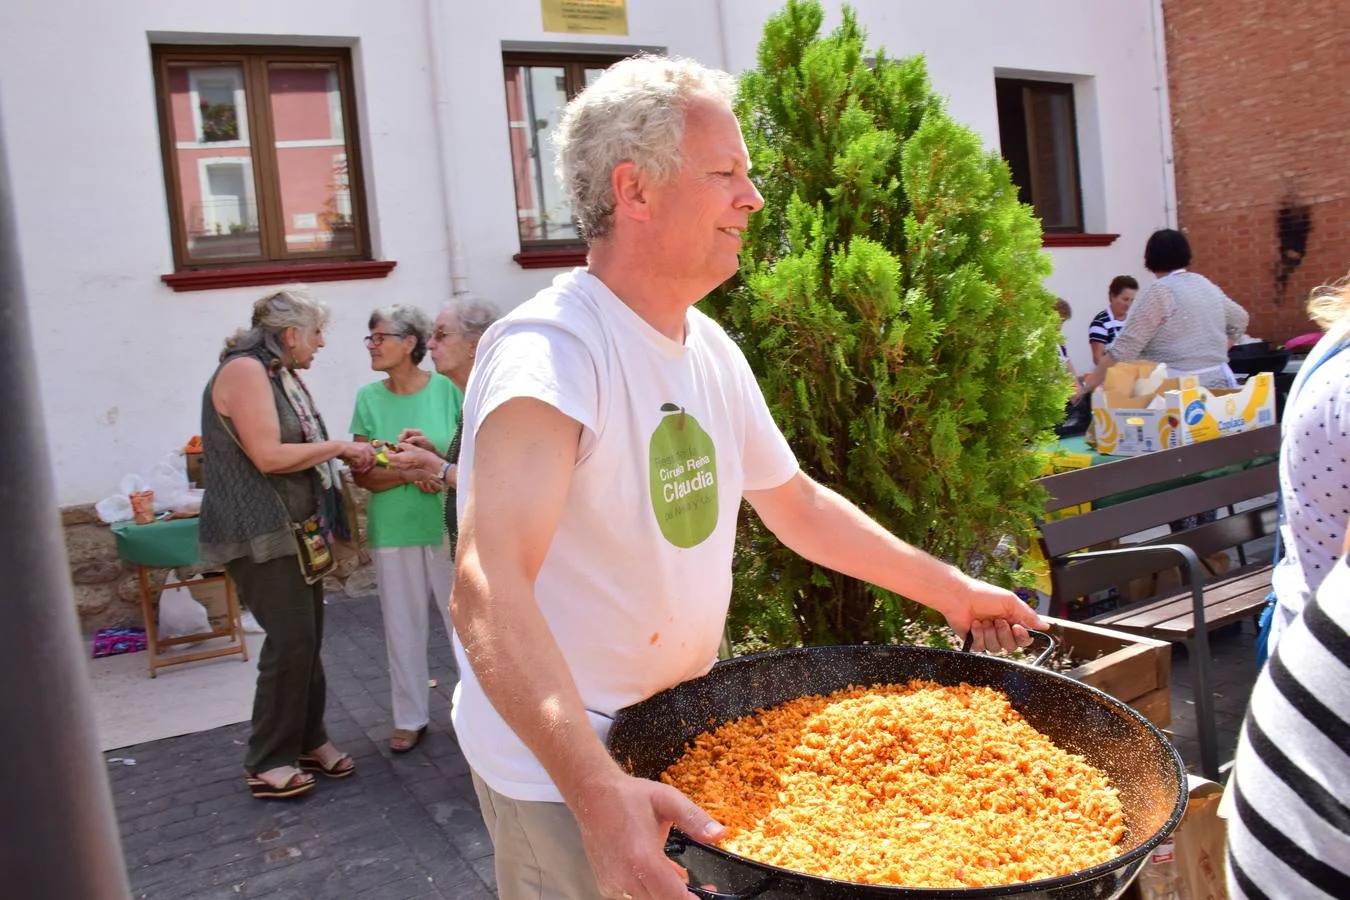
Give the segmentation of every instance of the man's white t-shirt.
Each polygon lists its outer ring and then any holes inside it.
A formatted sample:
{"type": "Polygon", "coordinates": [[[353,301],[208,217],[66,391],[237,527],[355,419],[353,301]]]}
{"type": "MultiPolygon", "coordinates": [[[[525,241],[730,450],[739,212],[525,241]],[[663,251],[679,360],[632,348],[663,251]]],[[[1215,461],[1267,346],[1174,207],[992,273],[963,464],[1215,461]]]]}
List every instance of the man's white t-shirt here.
{"type": "MultiPolygon", "coordinates": [[[[597,733],[604,737],[610,716],[619,709],[706,672],[714,662],[729,603],[735,527],[743,492],[778,487],[795,475],[799,465],[772,417],[742,352],[717,324],[694,308],[687,315],[683,345],[658,333],[585,269],[575,269],[492,326],[482,338],[465,399],[459,478],[464,485],[474,463],[477,428],[499,405],[519,397],[546,402],[583,426],[577,461],[560,523],[536,582],[537,602],[570,669],[597,733]]],[[[561,801],[545,770],[491,706],[455,637],[455,650],[462,677],[454,696],[453,719],[460,746],[473,770],[498,793],[523,801],[561,801]]],[[[462,518],[468,491],[460,490],[457,501],[462,518]]],[[[478,515],[491,516],[491,508],[479,506],[478,515]]]]}

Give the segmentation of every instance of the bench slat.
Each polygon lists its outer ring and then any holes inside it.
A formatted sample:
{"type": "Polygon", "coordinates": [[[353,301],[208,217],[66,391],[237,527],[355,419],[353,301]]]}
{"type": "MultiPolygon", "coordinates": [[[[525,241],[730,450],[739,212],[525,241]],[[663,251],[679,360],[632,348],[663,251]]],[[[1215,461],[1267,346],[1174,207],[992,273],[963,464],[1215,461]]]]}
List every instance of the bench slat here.
{"type": "MultiPolygon", "coordinates": [[[[1089,619],[1095,625],[1177,641],[1189,639],[1194,634],[1193,603],[1188,591],[1182,591],[1089,619]]],[[[1259,613],[1270,588],[1271,565],[1246,570],[1238,577],[1227,576],[1205,591],[1205,625],[1210,630],[1259,613]]]]}
{"type": "MultiPolygon", "coordinates": [[[[1072,557],[1057,559],[1052,568],[1053,593],[1060,598],[1086,596],[1103,589],[1119,586],[1137,578],[1170,568],[1179,563],[1176,557],[1151,560],[1146,563],[1137,556],[1111,556],[1074,561],[1072,557]]],[[[1190,547],[1202,560],[1215,553],[1263,538],[1273,533],[1275,522],[1274,502],[1237,513],[1177,534],[1168,534],[1146,541],[1122,545],[1126,548],[1155,546],[1162,544],[1183,544],[1190,547]]],[[[1046,558],[1054,558],[1047,551],[1046,558]]]]}
{"type": "Polygon", "coordinates": [[[1051,558],[1140,532],[1188,516],[1245,501],[1274,492],[1279,487],[1277,466],[1273,463],[1220,476],[1105,508],[1042,524],[1040,530],[1047,558],[1051,558]]]}
{"type": "Polygon", "coordinates": [[[1170,450],[1163,450],[1070,472],[1044,477],[1037,481],[1049,491],[1048,512],[1177,479],[1199,474],[1229,465],[1246,464],[1266,456],[1274,456],[1279,452],[1280,428],[1271,426],[1236,435],[1231,435],[1170,450]]]}

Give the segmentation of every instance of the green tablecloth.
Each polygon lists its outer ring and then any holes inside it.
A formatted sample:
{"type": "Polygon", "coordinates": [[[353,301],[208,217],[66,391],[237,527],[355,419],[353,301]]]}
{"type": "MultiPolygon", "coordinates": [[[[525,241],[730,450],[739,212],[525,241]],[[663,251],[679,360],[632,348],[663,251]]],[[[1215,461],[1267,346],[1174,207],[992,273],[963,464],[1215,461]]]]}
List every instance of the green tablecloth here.
{"type": "Polygon", "coordinates": [[[131,522],[116,522],[110,527],[116,538],[116,549],[119,558],[124,561],[156,568],[171,568],[196,564],[199,560],[198,535],[198,517],[157,521],[147,525],[137,525],[131,522]]]}

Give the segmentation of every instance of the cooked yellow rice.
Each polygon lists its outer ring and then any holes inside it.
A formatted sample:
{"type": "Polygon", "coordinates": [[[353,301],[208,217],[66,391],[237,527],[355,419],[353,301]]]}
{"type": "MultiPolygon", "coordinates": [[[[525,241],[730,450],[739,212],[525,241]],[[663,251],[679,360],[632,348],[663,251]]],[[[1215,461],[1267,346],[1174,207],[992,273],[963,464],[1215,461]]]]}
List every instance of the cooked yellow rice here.
{"type": "Polygon", "coordinates": [[[681,759],[660,778],[684,792],[728,829],[721,847],[750,859],[804,873],[846,881],[905,887],[967,887],[1004,885],[1070,874],[1114,858],[1126,829],[1120,799],[1105,775],[1079,756],[1060,749],[1023,719],[1001,691],[967,685],[947,686],[915,679],[906,685],[879,685],[802,698],[723,725],[694,739],[681,759]]]}

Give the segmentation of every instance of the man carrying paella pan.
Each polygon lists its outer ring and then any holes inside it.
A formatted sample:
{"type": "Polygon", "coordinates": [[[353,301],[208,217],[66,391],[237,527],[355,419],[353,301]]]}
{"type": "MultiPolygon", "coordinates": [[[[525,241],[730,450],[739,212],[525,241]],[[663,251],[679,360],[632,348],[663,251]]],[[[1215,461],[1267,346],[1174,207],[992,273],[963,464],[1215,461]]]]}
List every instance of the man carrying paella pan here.
{"type": "Polygon", "coordinates": [[[735,522],[743,497],[783,542],[811,560],[932,606],[978,650],[1023,647],[1043,621],[1011,592],[978,581],[893,537],[842,497],[805,476],[773,420],[749,366],[732,340],[693,304],[735,273],[747,218],[762,207],[732,103],[733,78],[690,61],[641,56],[617,63],[568,105],[556,136],[558,169],[589,247],[588,265],[565,274],[490,328],[481,341],[464,408],[457,576],[451,601],[462,680],[454,697],[454,723],[494,845],[501,898],[681,898],[687,884],[662,852],[672,825],[695,839],[717,840],[723,827],[673,786],[627,775],[602,742],[615,711],[706,673],[714,662],[729,603],[735,522]]]}

